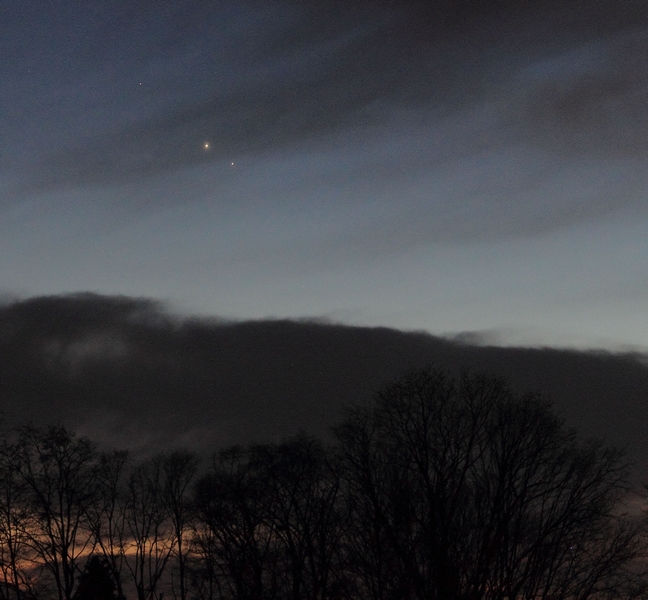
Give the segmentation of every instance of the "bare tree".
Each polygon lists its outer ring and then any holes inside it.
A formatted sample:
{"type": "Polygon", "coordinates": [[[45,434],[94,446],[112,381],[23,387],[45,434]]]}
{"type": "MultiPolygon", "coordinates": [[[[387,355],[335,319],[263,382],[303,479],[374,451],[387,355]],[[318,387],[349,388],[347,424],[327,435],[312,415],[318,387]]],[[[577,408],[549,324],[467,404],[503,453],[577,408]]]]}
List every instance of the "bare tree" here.
{"type": "Polygon", "coordinates": [[[2,574],[3,597],[21,600],[23,596],[33,596],[33,579],[31,575],[33,557],[28,541],[27,527],[30,515],[27,499],[27,488],[20,474],[20,457],[19,448],[4,439],[0,445],[0,567],[2,574]]]}
{"type": "Polygon", "coordinates": [[[104,557],[116,586],[117,595],[119,599],[124,599],[123,580],[123,574],[125,567],[125,552],[128,544],[126,528],[126,496],[125,481],[129,464],[129,456],[127,451],[114,451],[101,454],[97,472],[98,499],[96,503],[91,507],[89,523],[93,534],[96,547],[104,557]]]}
{"type": "Polygon", "coordinates": [[[96,473],[97,455],[94,444],[85,438],[79,437],[58,426],[43,428],[25,427],[20,430],[18,445],[19,450],[18,459],[20,474],[26,486],[29,520],[25,528],[28,543],[43,568],[53,579],[59,600],[72,600],[79,559],[91,549],[92,537],[87,518],[89,509],[97,497],[96,473]]]}
{"type": "MultiPolygon", "coordinates": [[[[195,559],[192,570],[192,589],[197,599],[204,600],[212,600],[226,597],[221,593],[220,546],[218,537],[212,530],[210,524],[201,520],[209,515],[208,499],[202,496],[201,501],[202,506],[197,509],[197,517],[192,522],[191,552],[195,559]]],[[[203,496],[204,490],[199,495],[203,496]]],[[[205,487],[202,483],[200,487],[205,487]]]]}
{"type": "Polygon", "coordinates": [[[516,396],[503,380],[485,375],[464,375],[457,380],[444,372],[429,369],[413,372],[378,393],[372,406],[354,407],[336,431],[344,461],[345,492],[354,517],[353,534],[347,537],[350,569],[361,585],[358,595],[374,599],[503,600],[538,598],[556,600],[625,597],[629,584],[638,581],[631,562],[645,550],[637,528],[628,520],[615,515],[614,509],[625,491],[627,468],[621,453],[580,439],[553,414],[548,404],[535,396],[516,396]]]}
{"type": "Polygon", "coordinates": [[[275,532],[266,522],[264,505],[268,500],[265,486],[254,457],[254,449],[235,447],[216,454],[212,470],[198,481],[195,498],[197,519],[195,546],[200,553],[203,568],[210,567],[212,572],[205,570],[204,574],[208,579],[208,588],[212,591],[219,589],[219,596],[247,600],[258,600],[275,597],[277,585],[271,576],[274,553],[275,532]]]}
{"type": "Polygon", "coordinates": [[[160,596],[158,588],[176,545],[177,541],[164,499],[164,485],[163,456],[158,456],[138,465],[131,472],[128,480],[126,497],[124,506],[126,529],[126,566],[134,582],[139,600],[157,600],[160,596]]]}
{"type": "Polygon", "coordinates": [[[197,513],[195,546],[204,567],[203,588],[211,599],[218,590],[220,596],[236,598],[291,598],[295,600],[316,600],[332,597],[332,590],[339,586],[341,570],[338,550],[346,527],[345,510],[340,493],[340,475],[330,450],[318,441],[301,435],[278,444],[257,444],[244,448],[236,447],[220,453],[216,458],[213,469],[198,482],[196,500],[197,513]]]}
{"type": "Polygon", "coordinates": [[[255,447],[256,459],[263,474],[266,489],[267,501],[264,506],[264,518],[269,529],[275,532],[276,545],[282,558],[275,567],[278,577],[285,582],[280,597],[296,600],[314,600],[328,598],[337,581],[339,561],[338,549],[346,524],[340,493],[340,474],[333,462],[332,455],[325,446],[316,440],[301,435],[281,443],[255,447]]]}
{"type": "MultiPolygon", "coordinates": [[[[161,456],[163,475],[163,502],[171,522],[175,543],[174,554],[177,564],[177,587],[180,600],[186,600],[188,592],[188,563],[190,555],[190,545],[187,540],[192,512],[189,495],[190,485],[196,474],[199,462],[198,456],[190,452],[177,450],[161,456]]],[[[176,588],[174,584],[174,594],[176,588]]]]}

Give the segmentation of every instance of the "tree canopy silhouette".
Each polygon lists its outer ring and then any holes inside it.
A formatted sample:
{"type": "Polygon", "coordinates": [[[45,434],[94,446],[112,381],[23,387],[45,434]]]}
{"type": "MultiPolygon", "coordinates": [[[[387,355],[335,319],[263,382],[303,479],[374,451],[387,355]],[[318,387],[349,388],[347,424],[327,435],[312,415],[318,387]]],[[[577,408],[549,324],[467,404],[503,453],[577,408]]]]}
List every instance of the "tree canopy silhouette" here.
{"type": "Polygon", "coordinates": [[[290,599],[295,600],[624,600],[645,596],[647,551],[640,519],[624,513],[628,468],[623,452],[581,438],[555,415],[550,404],[538,396],[515,394],[504,379],[482,374],[451,375],[443,370],[416,370],[380,390],[372,402],[351,406],[335,431],[335,443],[328,444],[304,434],[279,442],[222,448],[203,472],[194,454],[181,450],[136,459],[121,451],[100,452],[94,443],[61,427],[23,427],[0,440],[0,599],[116,600],[132,594],[140,600],[290,599]]]}
{"type": "Polygon", "coordinates": [[[497,600],[522,598],[581,599],[627,597],[638,590],[633,561],[645,551],[637,526],[614,512],[626,489],[627,466],[622,453],[593,441],[582,441],[554,415],[549,404],[534,395],[516,396],[504,381],[493,376],[465,374],[457,379],[440,370],[417,370],[379,391],[373,404],[354,407],[337,429],[349,504],[352,508],[351,533],[347,538],[349,563],[359,585],[358,596],[368,598],[497,600]]]}

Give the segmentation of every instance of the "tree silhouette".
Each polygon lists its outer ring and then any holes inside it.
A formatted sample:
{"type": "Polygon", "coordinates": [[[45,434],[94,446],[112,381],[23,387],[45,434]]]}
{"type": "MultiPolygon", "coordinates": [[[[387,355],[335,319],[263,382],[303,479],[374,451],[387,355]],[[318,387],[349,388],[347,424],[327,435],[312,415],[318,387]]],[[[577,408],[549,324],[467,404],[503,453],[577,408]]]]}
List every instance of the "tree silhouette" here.
{"type": "Polygon", "coordinates": [[[355,407],[337,431],[343,457],[346,494],[353,513],[352,534],[347,537],[349,567],[360,584],[359,596],[373,599],[510,600],[518,598],[585,599],[630,597],[638,572],[632,570],[634,560],[646,551],[636,525],[614,512],[624,492],[627,469],[621,452],[579,438],[556,417],[547,403],[534,396],[517,397],[503,380],[485,375],[464,375],[458,380],[443,372],[429,369],[413,372],[382,390],[372,405],[355,407]]]}
{"type": "Polygon", "coordinates": [[[0,570],[2,577],[3,598],[14,597],[18,600],[22,600],[23,596],[29,597],[33,589],[33,579],[30,567],[33,554],[30,549],[27,529],[31,516],[27,500],[27,488],[19,472],[19,452],[17,446],[4,440],[0,444],[0,570]]]}
{"type": "Polygon", "coordinates": [[[331,590],[337,582],[339,564],[337,549],[345,530],[345,509],[341,506],[340,473],[325,446],[316,440],[300,435],[276,445],[272,444],[256,447],[256,456],[265,484],[264,520],[267,528],[275,532],[274,544],[280,557],[273,566],[275,577],[282,585],[279,589],[279,597],[294,600],[314,600],[331,597],[331,590]]]}
{"type": "Polygon", "coordinates": [[[103,559],[96,555],[92,555],[87,562],[83,573],[79,576],[79,580],[77,590],[74,596],[74,600],[118,600],[116,593],[116,585],[111,573],[110,565],[103,559]]]}
{"type": "Polygon", "coordinates": [[[125,513],[126,535],[131,544],[131,551],[126,554],[126,564],[136,588],[138,600],[154,600],[159,597],[158,588],[172,559],[178,541],[175,534],[175,529],[165,499],[165,490],[164,455],[159,454],[135,466],[128,479],[124,509],[125,513]]]}
{"type": "Polygon", "coordinates": [[[197,521],[197,540],[202,563],[211,565],[213,572],[204,574],[212,581],[210,588],[220,590],[219,595],[244,600],[256,600],[273,596],[276,585],[271,574],[274,557],[274,531],[266,526],[265,507],[267,500],[267,487],[260,473],[255,448],[231,447],[215,455],[211,472],[197,482],[195,498],[197,521]]]}
{"type": "Polygon", "coordinates": [[[174,554],[177,567],[177,576],[178,596],[179,600],[186,600],[188,592],[188,578],[189,544],[185,542],[191,519],[191,508],[189,500],[190,485],[197,471],[199,458],[191,452],[178,450],[161,456],[163,476],[163,500],[172,525],[175,541],[174,554]]]}
{"type": "Polygon", "coordinates": [[[92,534],[88,522],[89,509],[97,501],[97,481],[96,477],[97,455],[94,444],[86,438],[77,436],[59,425],[45,428],[24,427],[19,430],[18,449],[16,457],[20,474],[26,486],[26,505],[31,517],[25,529],[28,544],[46,572],[51,576],[55,584],[58,600],[72,600],[79,560],[90,546],[92,534]]]}
{"type": "Polygon", "coordinates": [[[124,486],[130,464],[129,454],[125,450],[101,453],[97,471],[98,487],[98,494],[97,501],[91,508],[89,512],[89,523],[95,546],[95,551],[100,553],[106,561],[116,585],[116,592],[119,597],[123,597],[123,583],[126,569],[125,562],[125,550],[129,542],[126,535],[126,497],[124,486]]]}
{"type": "Polygon", "coordinates": [[[331,597],[331,590],[338,585],[340,569],[337,551],[345,529],[345,513],[340,492],[340,474],[327,447],[317,440],[300,435],[277,444],[256,444],[246,448],[232,448],[217,455],[211,470],[198,481],[195,500],[197,525],[194,541],[203,566],[203,581],[213,586],[217,579],[233,598],[280,598],[296,600],[317,600],[331,597]]]}
{"type": "Polygon", "coordinates": [[[123,589],[131,589],[139,600],[158,600],[171,596],[179,600],[541,600],[619,600],[646,597],[646,546],[639,519],[623,512],[627,467],[623,453],[575,435],[540,397],[515,394],[504,380],[481,374],[456,376],[429,369],[412,372],[380,390],[372,403],[351,407],[335,431],[337,442],[330,446],[303,434],[283,441],[224,449],[216,454],[210,467],[198,477],[198,458],[185,450],[164,453],[136,462],[124,452],[98,453],[93,442],[59,427],[22,427],[0,444],[0,599],[123,600],[123,589]]]}

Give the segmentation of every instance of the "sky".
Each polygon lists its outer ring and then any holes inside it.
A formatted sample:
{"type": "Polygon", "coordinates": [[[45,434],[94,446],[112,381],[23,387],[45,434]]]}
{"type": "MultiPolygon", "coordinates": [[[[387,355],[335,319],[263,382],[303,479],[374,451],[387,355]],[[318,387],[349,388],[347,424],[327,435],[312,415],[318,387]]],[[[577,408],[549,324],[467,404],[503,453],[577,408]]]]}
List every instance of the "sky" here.
{"type": "Polygon", "coordinates": [[[648,349],[648,1],[388,1],[157,1],[73,0],[43,2],[0,0],[0,292],[5,299],[84,292],[161,300],[178,313],[240,319],[311,317],[355,325],[384,326],[453,336],[475,331],[490,343],[648,349]]]}

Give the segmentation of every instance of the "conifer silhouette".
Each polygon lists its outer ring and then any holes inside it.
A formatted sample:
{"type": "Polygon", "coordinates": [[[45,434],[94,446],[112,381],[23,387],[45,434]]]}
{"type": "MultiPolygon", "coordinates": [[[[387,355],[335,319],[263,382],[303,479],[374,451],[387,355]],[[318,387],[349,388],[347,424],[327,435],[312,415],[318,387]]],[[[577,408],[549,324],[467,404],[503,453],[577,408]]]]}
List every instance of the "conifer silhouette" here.
{"type": "Polygon", "coordinates": [[[119,600],[115,592],[116,586],[108,564],[97,555],[93,555],[87,562],[83,573],[80,575],[78,587],[73,600],[119,600]]]}

